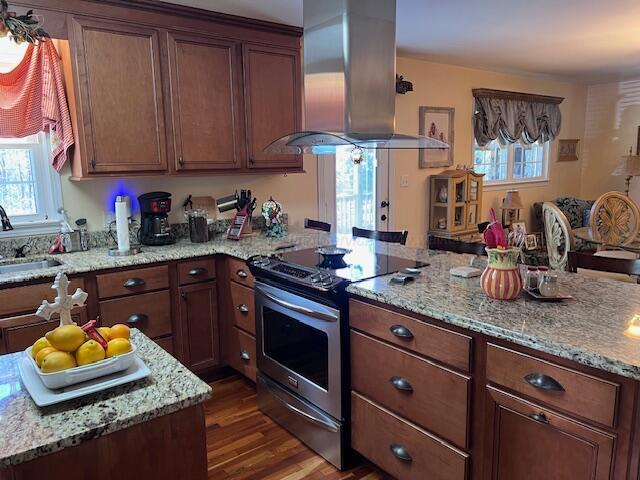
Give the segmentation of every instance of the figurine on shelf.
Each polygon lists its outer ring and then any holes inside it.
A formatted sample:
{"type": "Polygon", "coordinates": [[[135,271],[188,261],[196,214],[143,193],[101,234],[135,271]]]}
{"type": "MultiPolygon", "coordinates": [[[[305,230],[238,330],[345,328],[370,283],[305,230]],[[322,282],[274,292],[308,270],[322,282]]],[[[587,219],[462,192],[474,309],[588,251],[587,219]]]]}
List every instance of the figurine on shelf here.
{"type": "Polygon", "coordinates": [[[446,185],[442,185],[438,193],[438,202],[443,203],[447,203],[448,197],[448,190],[446,185]]]}
{"type": "Polygon", "coordinates": [[[278,238],[287,235],[287,229],[284,223],[284,218],[281,204],[270,197],[267,201],[263,203],[261,211],[262,215],[265,219],[266,227],[267,231],[266,232],[267,237],[273,237],[278,238]]]}

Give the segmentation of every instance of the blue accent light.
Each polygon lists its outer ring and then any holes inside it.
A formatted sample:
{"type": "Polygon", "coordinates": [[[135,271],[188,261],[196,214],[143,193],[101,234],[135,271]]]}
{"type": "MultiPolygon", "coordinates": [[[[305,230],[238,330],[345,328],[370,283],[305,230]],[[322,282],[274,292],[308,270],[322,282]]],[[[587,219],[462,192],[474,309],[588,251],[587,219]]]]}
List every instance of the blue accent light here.
{"type": "Polygon", "coordinates": [[[118,180],[111,184],[105,198],[105,211],[112,213],[115,213],[115,201],[117,196],[130,196],[131,214],[133,215],[139,212],[139,205],[137,199],[138,194],[123,180],[118,180]]]}

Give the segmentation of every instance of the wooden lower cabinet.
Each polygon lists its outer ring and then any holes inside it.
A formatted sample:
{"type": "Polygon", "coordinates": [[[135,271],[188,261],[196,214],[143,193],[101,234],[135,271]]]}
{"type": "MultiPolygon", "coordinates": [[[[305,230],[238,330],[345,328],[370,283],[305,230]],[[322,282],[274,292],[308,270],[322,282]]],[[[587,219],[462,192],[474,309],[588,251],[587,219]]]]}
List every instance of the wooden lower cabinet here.
{"type": "Polygon", "coordinates": [[[563,480],[605,480],[610,478],[613,460],[615,437],[608,433],[591,427],[533,403],[491,387],[487,387],[487,449],[484,459],[493,459],[485,464],[485,480],[542,480],[546,479],[563,480]]]}
{"type": "Polygon", "coordinates": [[[227,340],[228,358],[227,360],[230,366],[248,378],[255,382],[257,370],[256,357],[256,338],[253,336],[234,326],[231,329],[227,340]]]}
{"type": "MultiPolygon", "coordinates": [[[[351,396],[352,407],[352,447],[399,480],[427,479],[432,480],[463,480],[468,478],[469,462],[469,455],[447,444],[438,438],[397,416],[389,411],[354,392],[351,396]]],[[[511,480],[521,479],[513,476],[511,480]]]]}
{"type": "Polygon", "coordinates": [[[183,362],[193,371],[197,373],[221,364],[220,356],[217,290],[215,281],[179,287],[180,301],[180,320],[182,327],[184,342],[184,357],[183,362]]]}
{"type": "Polygon", "coordinates": [[[170,293],[167,289],[161,291],[103,301],[99,302],[101,325],[108,326],[120,323],[139,329],[149,337],[154,338],[171,335],[172,331],[170,293]]]}

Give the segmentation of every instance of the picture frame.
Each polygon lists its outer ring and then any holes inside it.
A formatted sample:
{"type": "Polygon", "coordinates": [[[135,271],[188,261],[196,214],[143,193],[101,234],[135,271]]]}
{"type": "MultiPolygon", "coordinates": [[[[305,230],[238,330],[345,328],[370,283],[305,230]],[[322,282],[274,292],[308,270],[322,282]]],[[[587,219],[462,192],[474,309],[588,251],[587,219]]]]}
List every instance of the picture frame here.
{"type": "Polygon", "coordinates": [[[518,222],[513,222],[511,225],[511,230],[520,234],[527,235],[527,231],[526,224],[524,221],[516,221],[518,222]]]}
{"type": "Polygon", "coordinates": [[[447,167],[454,165],[453,149],[454,151],[454,130],[455,108],[451,107],[441,107],[419,106],[419,134],[423,136],[430,136],[443,141],[449,145],[450,149],[431,149],[427,150],[423,149],[419,150],[419,168],[447,167]]]}
{"type": "Polygon", "coordinates": [[[546,246],[545,242],[545,238],[543,233],[541,232],[537,232],[533,234],[536,236],[536,240],[538,248],[543,248],[546,246]]]}
{"type": "Polygon", "coordinates": [[[578,161],[578,145],[579,139],[560,139],[558,142],[558,161],[578,161]]]}
{"type": "Polygon", "coordinates": [[[536,235],[534,234],[527,234],[526,237],[525,246],[526,250],[535,250],[538,248],[537,239],[536,235]]]}

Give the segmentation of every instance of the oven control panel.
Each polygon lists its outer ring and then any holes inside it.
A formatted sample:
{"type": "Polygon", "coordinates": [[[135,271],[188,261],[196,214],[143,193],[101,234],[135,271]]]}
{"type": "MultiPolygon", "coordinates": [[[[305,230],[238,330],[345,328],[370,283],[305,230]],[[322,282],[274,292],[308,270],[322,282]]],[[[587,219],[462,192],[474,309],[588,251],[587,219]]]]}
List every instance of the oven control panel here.
{"type": "Polygon", "coordinates": [[[255,256],[249,260],[250,264],[258,269],[271,272],[271,273],[294,282],[321,290],[328,290],[332,287],[344,281],[342,278],[332,275],[330,271],[318,268],[311,268],[299,265],[296,265],[285,262],[276,256],[266,257],[268,256],[255,256]]]}

